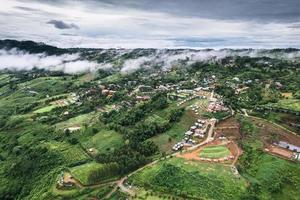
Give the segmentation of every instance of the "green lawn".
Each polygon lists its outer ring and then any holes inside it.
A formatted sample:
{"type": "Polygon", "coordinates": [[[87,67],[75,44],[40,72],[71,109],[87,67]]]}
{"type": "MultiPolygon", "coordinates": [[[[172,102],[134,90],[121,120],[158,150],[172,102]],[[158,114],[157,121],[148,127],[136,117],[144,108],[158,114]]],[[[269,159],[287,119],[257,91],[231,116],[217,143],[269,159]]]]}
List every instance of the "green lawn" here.
{"type": "Polygon", "coordinates": [[[172,158],[164,161],[161,161],[153,166],[148,167],[129,178],[129,182],[135,186],[137,186],[171,195],[182,197],[186,199],[193,198],[214,199],[239,199],[246,188],[246,183],[245,179],[232,173],[230,166],[226,166],[218,164],[201,163],[192,161],[188,161],[178,158],[172,158]]]}
{"type": "MultiPolygon", "coordinates": [[[[174,123],[171,128],[164,133],[158,135],[150,139],[151,140],[158,146],[160,151],[170,153],[173,151],[171,149],[174,144],[179,141],[184,137],[184,133],[196,122],[197,118],[193,113],[190,108],[187,108],[182,116],[179,121],[174,123]]],[[[173,103],[167,108],[156,112],[156,115],[160,117],[159,119],[157,116],[157,120],[163,121],[168,115],[168,112],[172,109],[176,108],[177,107],[176,103],[173,103]]],[[[207,100],[201,100],[195,99],[191,101],[190,101],[188,105],[192,105],[196,103],[198,104],[203,103],[207,100]]]]}
{"type": "Polygon", "coordinates": [[[69,169],[70,173],[74,176],[74,178],[84,185],[92,185],[103,182],[104,181],[110,181],[114,180],[119,177],[118,176],[118,168],[117,164],[114,163],[102,164],[94,162],[90,162],[85,164],[70,168],[69,169]]]}
{"type": "Polygon", "coordinates": [[[103,153],[107,151],[112,150],[115,148],[119,147],[123,144],[123,140],[122,135],[112,130],[106,130],[104,129],[99,132],[91,137],[82,137],[82,138],[81,142],[85,149],[94,148],[95,148],[101,153],[103,153]]]}
{"type": "Polygon", "coordinates": [[[58,129],[62,129],[73,126],[83,126],[85,124],[89,124],[97,120],[99,113],[95,112],[92,112],[90,113],[79,115],[75,117],[69,119],[65,121],[55,124],[55,127],[58,129]]]}
{"type": "MultiPolygon", "coordinates": [[[[173,124],[171,128],[164,133],[163,133],[151,138],[150,140],[151,140],[158,146],[160,151],[170,153],[172,152],[171,149],[174,144],[179,141],[183,138],[185,132],[189,129],[191,125],[193,125],[196,119],[192,116],[190,115],[190,111],[188,111],[186,110],[180,120],[180,121],[173,124]]],[[[161,113],[159,114],[161,114],[165,111],[160,111],[161,113]]]]}
{"type": "Polygon", "coordinates": [[[300,100],[298,99],[281,99],[283,100],[280,100],[276,103],[272,103],[267,105],[273,107],[277,108],[280,108],[296,111],[300,112],[300,100]]]}
{"type": "Polygon", "coordinates": [[[53,109],[59,106],[55,105],[49,105],[47,106],[46,106],[34,111],[35,114],[36,112],[36,114],[49,112],[53,109]]]}
{"type": "Polygon", "coordinates": [[[219,146],[210,146],[206,147],[200,152],[199,156],[203,158],[222,158],[230,155],[230,151],[229,150],[226,146],[221,145],[219,146]]]}
{"type": "Polygon", "coordinates": [[[74,177],[76,179],[82,183],[83,185],[87,185],[89,184],[89,180],[88,179],[90,174],[92,170],[100,169],[104,166],[103,165],[95,162],[90,162],[92,163],[88,163],[74,167],[73,167],[69,169],[71,173],[74,177]]]}

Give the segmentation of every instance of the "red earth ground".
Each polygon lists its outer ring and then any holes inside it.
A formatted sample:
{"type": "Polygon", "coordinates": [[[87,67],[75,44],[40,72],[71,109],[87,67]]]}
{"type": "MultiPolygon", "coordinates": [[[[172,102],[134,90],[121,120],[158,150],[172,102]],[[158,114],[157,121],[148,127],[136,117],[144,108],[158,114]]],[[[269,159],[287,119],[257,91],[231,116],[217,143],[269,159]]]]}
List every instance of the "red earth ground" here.
{"type": "Polygon", "coordinates": [[[233,160],[228,160],[228,161],[221,159],[223,158],[218,159],[214,159],[216,160],[215,162],[221,163],[230,164],[234,165],[241,154],[242,152],[240,148],[232,141],[222,141],[218,139],[211,142],[200,147],[193,151],[181,154],[178,154],[175,156],[180,157],[189,160],[194,160],[204,162],[213,162],[213,160],[209,161],[200,160],[202,159],[199,156],[199,154],[205,147],[210,146],[222,145],[226,144],[226,145],[230,151],[231,155],[235,157],[234,158],[233,160]]]}

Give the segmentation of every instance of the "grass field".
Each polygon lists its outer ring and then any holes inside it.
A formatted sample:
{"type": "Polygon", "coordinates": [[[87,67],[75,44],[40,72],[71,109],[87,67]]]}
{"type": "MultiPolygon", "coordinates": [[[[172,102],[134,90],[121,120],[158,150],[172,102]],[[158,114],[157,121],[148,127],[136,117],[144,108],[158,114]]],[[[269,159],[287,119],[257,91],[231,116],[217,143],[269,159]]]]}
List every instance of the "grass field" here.
{"type": "Polygon", "coordinates": [[[98,184],[105,181],[112,181],[117,179],[119,174],[118,173],[118,169],[116,164],[102,164],[94,162],[89,162],[91,163],[85,163],[85,164],[70,168],[69,169],[70,172],[74,178],[78,180],[81,184],[86,185],[93,185],[98,184]]]}
{"type": "MultiPolygon", "coordinates": [[[[164,133],[158,135],[150,139],[159,147],[160,151],[168,153],[171,153],[172,151],[171,149],[174,144],[179,141],[184,137],[184,133],[195,123],[198,118],[201,118],[201,116],[197,117],[194,113],[190,108],[186,108],[183,115],[180,119],[180,121],[173,124],[171,128],[164,133]]],[[[193,99],[185,104],[185,106],[196,104],[200,107],[199,109],[199,113],[200,115],[203,110],[202,108],[206,106],[208,100],[204,99],[193,99]]],[[[166,117],[167,116],[170,109],[173,109],[177,107],[176,103],[172,103],[167,109],[159,110],[156,114],[162,118],[166,117]]],[[[160,119],[161,121],[164,119],[160,119]]]]}
{"type": "Polygon", "coordinates": [[[89,113],[80,115],[79,115],[75,117],[69,119],[65,121],[55,124],[56,128],[58,129],[62,129],[74,126],[81,126],[85,124],[89,124],[96,120],[99,114],[100,113],[94,112],[89,113]]]}
{"type": "MultiPolygon", "coordinates": [[[[192,114],[191,116],[191,111],[186,110],[180,120],[180,121],[172,125],[172,127],[164,133],[158,135],[150,139],[157,145],[158,145],[160,151],[169,153],[171,152],[171,148],[176,142],[181,140],[183,138],[184,134],[190,127],[195,121],[196,119],[192,114]]],[[[160,114],[162,117],[164,111],[161,111],[160,114]]]]}
{"type": "Polygon", "coordinates": [[[276,103],[272,103],[267,105],[273,107],[277,108],[280,108],[296,111],[300,112],[300,100],[298,99],[281,99],[283,100],[280,100],[276,103]]]}
{"type": "Polygon", "coordinates": [[[49,112],[53,109],[59,106],[55,105],[49,105],[47,106],[46,106],[34,111],[35,112],[32,112],[37,114],[49,112]]]}
{"type": "Polygon", "coordinates": [[[246,182],[244,178],[234,175],[231,171],[230,166],[227,166],[216,164],[201,163],[192,161],[188,161],[178,158],[172,158],[167,160],[159,162],[153,166],[148,167],[129,178],[129,182],[135,186],[137,186],[167,194],[171,196],[179,196],[187,199],[191,198],[214,199],[239,199],[246,188],[246,182]]]}
{"type": "Polygon", "coordinates": [[[203,149],[200,153],[199,156],[203,158],[222,158],[230,155],[230,151],[229,150],[226,146],[221,145],[219,146],[208,146],[203,149]]]}
{"type": "Polygon", "coordinates": [[[107,151],[113,150],[115,148],[119,147],[123,144],[123,140],[122,135],[112,130],[107,130],[103,129],[92,137],[83,137],[82,144],[86,149],[92,148],[96,148],[97,149],[99,153],[103,153],[107,151]]]}
{"type": "Polygon", "coordinates": [[[82,189],[76,188],[64,190],[61,190],[56,188],[56,184],[54,184],[51,191],[51,198],[49,199],[55,199],[59,200],[68,199],[72,199],[81,200],[92,199],[96,197],[100,199],[101,199],[112,190],[113,186],[112,184],[103,185],[98,187],[90,188],[80,188],[82,189]]]}
{"type": "Polygon", "coordinates": [[[90,162],[92,163],[88,163],[74,167],[69,169],[74,178],[78,180],[79,181],[84,185],[88,185],[89,184],[89,180],[88,179],[90,174],[92,170],[99,169],[100,169],[104,166],[103,165],[95,162],[90,162]]]}

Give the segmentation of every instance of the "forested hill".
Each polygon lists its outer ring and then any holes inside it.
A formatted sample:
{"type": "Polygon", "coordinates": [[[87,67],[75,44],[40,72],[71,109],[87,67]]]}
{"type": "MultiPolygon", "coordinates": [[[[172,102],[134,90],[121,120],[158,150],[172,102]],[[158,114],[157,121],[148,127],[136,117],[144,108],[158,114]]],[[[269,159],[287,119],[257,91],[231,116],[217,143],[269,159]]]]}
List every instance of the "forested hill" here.
{"type": "Polygon", "coordinates": [[[46,53],[49,55],[57,55],[69,52],[69,49],[59,48],[52,46],[48,45],[44,43],[38,43],[31,41],[22,41],[12,40],[6,39],[8,40],[0,40],[0,49],[4,49],[9,50],[15,48],[20,49],[18,50],[26,51],[30,53],[46,53]]]}

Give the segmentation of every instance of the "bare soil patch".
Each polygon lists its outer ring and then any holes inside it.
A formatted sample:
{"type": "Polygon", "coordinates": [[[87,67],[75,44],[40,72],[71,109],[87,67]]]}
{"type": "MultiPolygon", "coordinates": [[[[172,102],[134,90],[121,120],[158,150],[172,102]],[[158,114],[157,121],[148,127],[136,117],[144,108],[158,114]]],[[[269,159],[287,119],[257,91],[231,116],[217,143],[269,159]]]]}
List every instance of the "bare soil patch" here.
{"type": "Polygon", "coordinates": [[[233,117],[230,117],[230,118],[223,120],[218,123],[215,128],[216,136],[217,137],[221,137],[219,136],[223,135],[225,136],[231,140],[236,140],[241,139],[240,128],[238,121],[233,117]]]}
{"type": "Polygon", "coordinates": [[[298,146],[300,146],[300,137],[285,130],[269,122],[255,118],[250,117],[249,120],[254,124],[259,127],[261,136],[262,136],[263,142],[269,144],[271,144],[275,141],[272,141],[271,136],[275,134],[278,135],[278,140],[283,141],[285,141],[291,144],[298,146]]]}
{"type": "Polygon", "coordinates": [[[175,156],[183,158],[187,160],[192,160],[204,162],[212,162],[230,164],[235,164],[238,158],[241,154],[242,152],[238,146],[237,145],[237,144],[232,141],[222,141],[218,139],[211,142],[200,147],[193,151],[184,153],[182,154],[178,154],[175,156]],[[226,160],[222,158],[217,159],[203,160],[199,155],[199,154],[205,147],[212,146],[216,146],[219,145],[226,145],[230,152],[230,156],[233,156],[233,159],[226,160]]]}
{"type": "Polygon", "coordinates": [[[271,154],[273,154],[277,156],[282,157],[286,159],[291,159],[292,155],[293,157],[293,152],[290,151],[286,149],[273,145],[269,145],[266,149],[265,147],[265,151],[271,154]]]}

